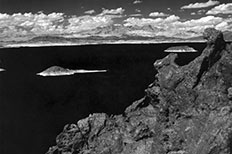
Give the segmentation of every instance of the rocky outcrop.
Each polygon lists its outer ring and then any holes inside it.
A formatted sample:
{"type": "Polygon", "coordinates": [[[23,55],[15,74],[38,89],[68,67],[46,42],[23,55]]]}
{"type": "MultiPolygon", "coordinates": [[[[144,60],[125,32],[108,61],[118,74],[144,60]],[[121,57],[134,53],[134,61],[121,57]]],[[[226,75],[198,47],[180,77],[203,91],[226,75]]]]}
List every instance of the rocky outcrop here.
{"type": "Polygon", "coordinates": [[[86,118],[77,122],[76,124],[66,125],[63,131],[56,137],[56,145],[49,149],[48,154],[62,153],[63,154],[228,154],[232,153],[232,70],[232,54],[231,45],[225,43],[222,33],[214,29],[205,29],[204,36],[207,40],[207,46],[200,56],[185,66],[178,66],[175,62],[177,54],[171,53],[166,57],[155,62],[154,66],[158,72],[155,80],[146,90],[146,96],[130,105],[122,115],[110,116],[103,113],[93,114],[86,118]]]}

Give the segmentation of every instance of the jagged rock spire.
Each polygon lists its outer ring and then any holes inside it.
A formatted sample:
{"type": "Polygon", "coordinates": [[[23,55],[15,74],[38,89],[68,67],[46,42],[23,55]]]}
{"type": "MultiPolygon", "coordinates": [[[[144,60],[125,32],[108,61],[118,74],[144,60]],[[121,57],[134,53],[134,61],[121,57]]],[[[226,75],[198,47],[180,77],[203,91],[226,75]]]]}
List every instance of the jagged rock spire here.
{"type": "Polygon", "coordinates": [[[206,39],[208,44],[215,44],[219,42],[221,43],[225,43],[224,39],[223,34],[222,32],[213,28],[206,28],[203,33],[204,40],[205,39],[206,39]]]}

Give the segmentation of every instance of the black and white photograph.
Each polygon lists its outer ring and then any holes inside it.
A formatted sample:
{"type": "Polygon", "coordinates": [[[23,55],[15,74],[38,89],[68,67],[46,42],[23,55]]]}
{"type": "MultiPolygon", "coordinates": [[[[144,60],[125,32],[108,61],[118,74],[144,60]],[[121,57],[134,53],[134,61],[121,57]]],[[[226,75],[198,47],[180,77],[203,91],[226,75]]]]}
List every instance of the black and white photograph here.
{"type": "Polygon", "coordinates": [[[232,0],[0,0],[0,154],[232,154],[232,0]]]}

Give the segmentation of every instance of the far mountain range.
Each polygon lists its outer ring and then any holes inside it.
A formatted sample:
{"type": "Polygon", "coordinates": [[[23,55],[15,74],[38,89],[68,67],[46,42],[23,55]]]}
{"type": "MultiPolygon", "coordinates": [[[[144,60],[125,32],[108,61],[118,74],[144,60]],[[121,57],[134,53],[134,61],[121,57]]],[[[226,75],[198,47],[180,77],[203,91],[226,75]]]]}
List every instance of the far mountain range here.
{"type": "MultiPolygon", "coordinates": [[[[156,35],[160,30],[150,25],[146,25],[142,27],[136,26],[127,27],[120,25],[112,25],[105,27],[99,27],[95,29],[83,31],[79,33],[67,34],[53,35],[49,35],[33,36],[33,34],[29,37],[24,37],[14,40],[0,40],[0,46],[5,47],[33,46],[68,45],[74,45],[97,44],[103,44],[107,43],[111,44],[116,43],[120,44],[121,43],[160,43],[193,42],[203,42],[204,40],[200,34],[196,37],[189,37],[184,33],[179,33],[172,37],[169,37],[160,35],[156,35]]],[[[226,41],[232,41],[232,31],[225,31],[224,36],[226,41]]],[[[189,33],[196,33],[193,31],[189,31],[189,33]]]]}

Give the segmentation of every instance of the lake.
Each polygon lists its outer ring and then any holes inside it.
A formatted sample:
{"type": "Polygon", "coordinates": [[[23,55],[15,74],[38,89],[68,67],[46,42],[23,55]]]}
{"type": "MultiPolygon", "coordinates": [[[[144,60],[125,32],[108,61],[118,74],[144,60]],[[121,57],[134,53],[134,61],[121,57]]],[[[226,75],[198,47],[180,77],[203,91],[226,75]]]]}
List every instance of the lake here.
{"type": "Polygon", "coordinates": [[[4,72],[0,72],[0,107],[1,111],[0,128],[0,139],[1,143],[0,150],[0,154],[42,154],[46,152],[50,146],[54,145],[56,136],[61,132],[65,124],[72,123],[76,123],[79,119],[87,117],[90,113],[103,112],[110,114],[120,114],[134,101],[144,96],[144,91],[148,85],[154,81],[156,72],[152,64],[157,60],[164,57],[169,54],[162,51],[172,46],[183,45],[187,45],[194,48],[200,52],[194,53],[178,53],[179,56],[176,62],[180,65],[185,65],[198,56],[205,47],[204,43],[182,43],[178,44],[165,44],[143,45],[93,45],[83,46],[61,47],[20,48],[4,49],[0,49],[0,67],[7,70],[4,72]],[[60,66],[65,68],[74,69],[103,70],[107,70],[107,73],[81,74],[76,74],[71,76],[53,77],[48,77],[36,76],[36,74],[54,65],[60,66]]]}

